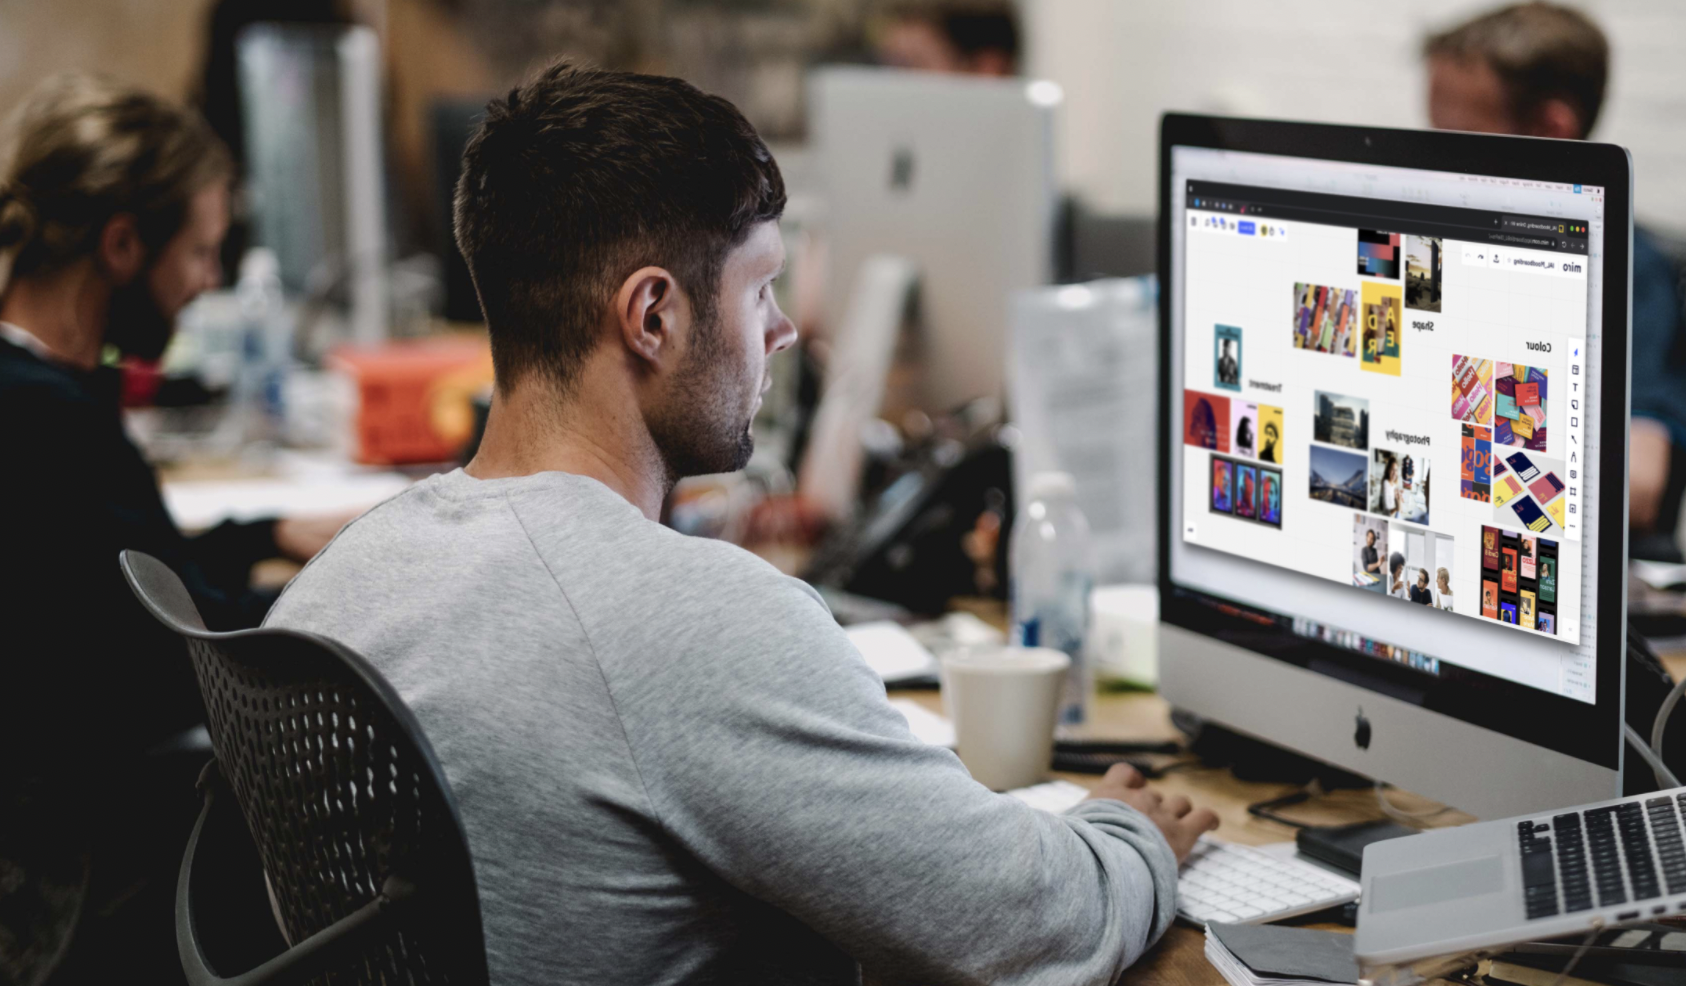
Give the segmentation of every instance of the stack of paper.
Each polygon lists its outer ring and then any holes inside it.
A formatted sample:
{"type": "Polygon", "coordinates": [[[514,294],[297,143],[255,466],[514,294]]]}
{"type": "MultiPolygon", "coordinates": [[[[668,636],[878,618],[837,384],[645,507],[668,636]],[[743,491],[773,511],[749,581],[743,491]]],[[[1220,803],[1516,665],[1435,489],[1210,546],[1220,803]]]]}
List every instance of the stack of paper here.
{"type": "Polygon", "coordinates": [[[927,709],[909,698],[891,698],[888,703],[902,714],[915,738],[927,744],[952,748],[956,745],[953,723],[947,717],[927,709]]]}
{"type": "Polygon", "coordinates": [[[850,640],[858,649],[868,664],[889,685],[935,676],[938,664],[931,652],[906,629],[893,622],[880,621],[849,626],[845,631],[850,640]]]}
{"type": "Polygon", "coordinates": [[[1213,966],[1234,986],[1324,986],[1328,984],[1356,984],[1358,969],[1352,950],[1352,936],[1340,933],[1263,925],[1227,924],[1212,921],[1206,928],[1205,954],[1213,966]]]}

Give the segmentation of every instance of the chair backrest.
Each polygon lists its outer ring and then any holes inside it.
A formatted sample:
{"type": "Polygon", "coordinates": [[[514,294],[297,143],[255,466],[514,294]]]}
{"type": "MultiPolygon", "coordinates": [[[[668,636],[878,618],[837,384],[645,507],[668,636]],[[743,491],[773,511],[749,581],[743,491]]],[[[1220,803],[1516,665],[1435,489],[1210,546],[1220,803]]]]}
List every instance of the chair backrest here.
{"type": "Polygon", "coordinates": [[[238,804],[267,874],[288,941],[297,944],[371,904],[394,876],[416,888],[415,904],[357,951],[356,961],[324,977],[334,983],[483,983],[487,980],[483,934],[471,858],[456,804],[442,769],[414,716],[389,684],[360,655],[329,639],[289,630],[263,629],[218,633],[207,631],[185,587],[166,565],[144,554],[127,550],[120,560],[132,589],[153,615],[185,638],[206,707],[207,725],[220,769],[238,804]]]}

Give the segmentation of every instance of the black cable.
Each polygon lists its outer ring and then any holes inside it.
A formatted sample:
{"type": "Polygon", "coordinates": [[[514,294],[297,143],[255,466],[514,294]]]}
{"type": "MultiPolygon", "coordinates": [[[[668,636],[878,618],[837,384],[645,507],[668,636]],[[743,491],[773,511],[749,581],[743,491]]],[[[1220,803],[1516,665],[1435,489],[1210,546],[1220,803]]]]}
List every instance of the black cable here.
{"type": "Polygon", "coordinates": [[[1300,804],[1310,800],[1319,791],[1314,791],[1312,785],[1308,787],[1277,798],[1258,802],[1248,805],[1246,809],[1249,815],[1298,829],[1303,829],[1313,827],[1308,823],[1300,822],[1275,814],[1274,809],[1300,804]]]}

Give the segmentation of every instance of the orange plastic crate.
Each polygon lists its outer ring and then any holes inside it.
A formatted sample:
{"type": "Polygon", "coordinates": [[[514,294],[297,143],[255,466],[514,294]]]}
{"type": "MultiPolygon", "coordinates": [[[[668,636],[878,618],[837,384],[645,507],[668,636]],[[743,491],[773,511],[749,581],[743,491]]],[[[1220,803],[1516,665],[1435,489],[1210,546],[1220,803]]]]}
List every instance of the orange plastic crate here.
{"type": "Polygon", "coordinates": [[[489,342],[483,337],[444,337],[390,342],[376,347],[341,347],[330,353],[329,364],[353,379],[359,403],[354,419],[353,458],[365,464],[397,464],[439,462],[456,458],[471,434],[473,417],[468,403],[473,394],[493,381],[489,342]]]}

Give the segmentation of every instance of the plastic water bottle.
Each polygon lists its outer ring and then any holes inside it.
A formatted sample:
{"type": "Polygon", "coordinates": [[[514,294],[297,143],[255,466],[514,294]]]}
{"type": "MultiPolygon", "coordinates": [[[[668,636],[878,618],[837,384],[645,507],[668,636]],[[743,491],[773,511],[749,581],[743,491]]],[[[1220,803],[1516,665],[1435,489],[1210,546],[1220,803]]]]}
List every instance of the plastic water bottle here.
{"type": "Polygon", "coordinates": [[[1089,524],[1076,503],[1074,477],[1064,472],[1046,472],[1033,475],[1026,501],[1017,518],[1010,548],[1012,637],[1015,645],[1050,647],[1069,654],[1071,664],[1058,721],[1063,726],[1080,724],[1087,720],[1094,680],[1085,653],[1090,624],[1094,572],[1089,524]]]}
{"type": "Polygon", "coordinates": [[[236,297],[242,324],[240,365],[234,394],[236,411],[243,419],[245,441],[276,441],[282,436],[284,416],[283,394],[290,357],[291,334],[287,319],[277,257],[270,249],[258,247],[248,251],[242,259],[236,289],[236,297]]]}

